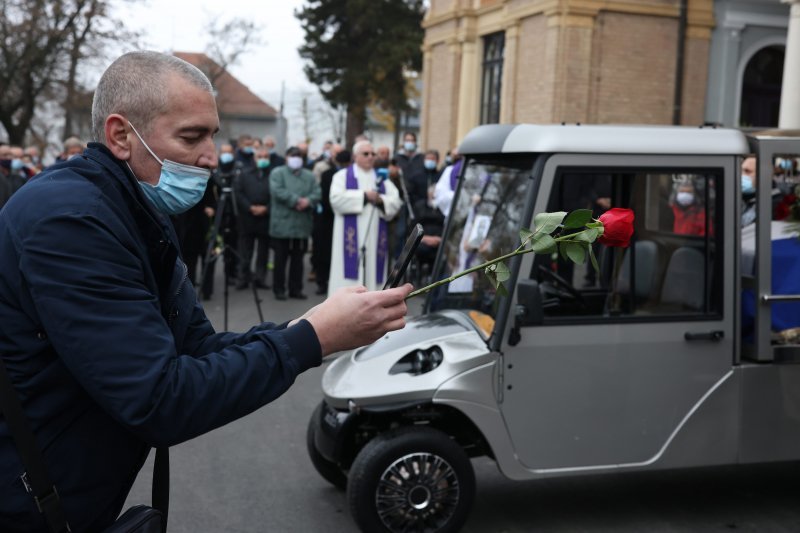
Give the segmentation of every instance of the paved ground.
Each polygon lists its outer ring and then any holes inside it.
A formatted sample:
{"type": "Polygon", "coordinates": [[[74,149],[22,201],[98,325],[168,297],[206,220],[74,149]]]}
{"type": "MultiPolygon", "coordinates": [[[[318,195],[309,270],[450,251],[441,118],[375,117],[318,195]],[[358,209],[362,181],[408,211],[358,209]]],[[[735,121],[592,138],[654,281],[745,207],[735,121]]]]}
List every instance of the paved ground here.
{"type": "MultiPolygon", "coordinates": [[[[686,532],[705,531],[800,532],[800,464],[738,468],[721,468],[654,474],[633,474],[522,482],[510,482],[500,475],[491,460],[474,460],[478,489],[476,500],[465,533],[576,532],[686,532]]],[[[328,485],[313,469],[305,452],[305,431],[308,418],[321,397],[319,385],[324,366],[301,375],[293,388],[280,399],[241,420],[171,449],[171,483],[170,532],[357,532],[348,512],[345,494],[328,485]]],[[[230,330],[242,330],[259,321],[251,292],[231,291],[230,330]]],[[[304,310],[322,300],[312,295],[307,302],[276,302],[270,293],[262,291],[263,309],[266,319],[280,322],[302,314],[304,310]]],[[[137,481],[128,503],[149,503],[152,464],[149,460],[137,481]]],[[[222,329],[222,295],[219,290],[205,306],[213,322],[222,329]]]]}

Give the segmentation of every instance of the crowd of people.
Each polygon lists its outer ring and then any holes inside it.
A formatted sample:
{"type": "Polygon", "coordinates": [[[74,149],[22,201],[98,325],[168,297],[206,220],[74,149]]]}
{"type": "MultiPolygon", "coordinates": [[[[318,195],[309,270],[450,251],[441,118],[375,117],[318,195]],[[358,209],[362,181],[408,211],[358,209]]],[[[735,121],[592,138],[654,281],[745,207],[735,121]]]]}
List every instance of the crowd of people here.
{"type": "MultiPolygon", "coordinates": [[[[189,278],[205,301],[213,297],[215,263],[223,263],[225,282],[241,291],[252,287],[273,291],[276,300],[305,299],[304,281],[316,282],[315,294],[324,296],[342,286],[361,284],[371,288],[379,287],[415,224],[422,224],[425,234],[417,252],[417,265],[429,273],[438,248],[460,168],[458,152],[454,148],[442,162],[438,150],[421,150],[414,132],[406,132],[401,146],[394,152],[385,144],[374,148],[366,136],[360,135],[351,151],[332,141],[325,142],[319,155],[310,157],[307,142],[298,142],[283,153],[278,153],[274,137],[259,138],[245,133],[218,146],[217,165],[200,203],[172,217],[189,278]],[[305,275],[305,259],[309,251],[311,270],[305,275]],[[348,184],[348,168],[355,169],[348,184]],[[353,227],[352,216],[359,220],[353,227]]],[[[36,145],[24,148],[0,143],[0,207],[32,177],[46,168],[36,145]]],[[[81,155],[87,146],[79,138],[67,138],[53,165],[81,155]]]]}
{"type": "Polygon", "coordinates": [[[374,148],[366,136],[359,136],[351,151],[332,141],[325,142],[321,155],[310,157],[307,143],[298,142],[282,154],[277,154],[273,137],[259,139],[247,134],[219,147],[218,164],[201,203],[173,218],[190,278],[206,300],[212,297],[214,265],[220,257],[224,264],[226,281],[240,291],[250,288],[272,290],[277,300],[306,299],[305,281],[316,282],[316,295],[327,295],[340,287],[360,284],[372,289],[379,286],[402,248],[408,231],[417,223],[423,224],[425,235],[417,253],[420,265],[425,265],[429,271],[441,239],[445,216],[456,182],[450,178],[453,160],[443,167],[437,150],[418,151],[415,133],[405,133],[403,147],[394,154],[388,146],[374,148]],[[440,207],[435,203],[437,184],[445,173],[447,180],[440,188],[440,207]],[[309,251],[311,270],[306,277],[304,260],[309,251]]]}

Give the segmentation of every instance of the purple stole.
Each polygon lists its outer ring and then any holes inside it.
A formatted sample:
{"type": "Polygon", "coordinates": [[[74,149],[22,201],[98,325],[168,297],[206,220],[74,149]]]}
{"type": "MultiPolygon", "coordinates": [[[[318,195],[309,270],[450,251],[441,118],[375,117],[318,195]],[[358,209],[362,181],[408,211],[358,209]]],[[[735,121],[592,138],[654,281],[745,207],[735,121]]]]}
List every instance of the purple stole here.
{"type": "MultiPolygon", "coordinates": [[[[358,214],[346,214],[344,218],[344,278],[349,279],[358,279],[359,261],[358,232],[358,214]]],[[[376,255],[376,280],[377,284],[383,283],[385,272],[386,259],[388,250],[388,234],[386,221],[379,217],[378,238],[378,247],[376,255]]],[[[354,165],[347,167],[345,186],[347,190],[358,190],[359,188],[354,169],[354,165]]],[[[378,184],[378,192],[385,195],[385,187],[382,180],[378,184]]]]}
{"type": "Polygon", "coordinates": [[[457,181],[461,170],[463,159],[460,159],[453,164],[450,175],[449,180],[450,178],[450,188],[453,192],[456,189],[457,181]]]}

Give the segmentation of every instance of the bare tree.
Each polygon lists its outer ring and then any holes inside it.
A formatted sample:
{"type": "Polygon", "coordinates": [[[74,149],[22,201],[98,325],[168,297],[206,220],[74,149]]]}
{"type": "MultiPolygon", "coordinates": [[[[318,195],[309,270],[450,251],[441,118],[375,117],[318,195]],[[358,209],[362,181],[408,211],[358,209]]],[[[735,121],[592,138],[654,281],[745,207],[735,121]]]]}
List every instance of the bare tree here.
{"type": "MultiPolygon", "coordinates": [[[[45,107],[42,103],[54,99],[59,100],[65,109],[69,109],[81,90],[77,75],[81,62],[89,56],[97,56],[99,50],[111,40],[128,34],[115,29],[122,25],[110,16],[112,0],[0,0],[0,102],[0,120],[12,143],[22,144],[33,123],[36,113],[45,107]],[[106,21],[108,30],[101,32],[101,21],[106,21]]],[[[71,119],[68,112],[68,126],[71,119]]]]}
{"type": "MultiPolygon", "coordinates": [[[[123,29],[112,16],[112,2],[108,0],[88,0],[86,8],[80,15],[71,29],[69,45],[67,52],[67,73],[63,83],[62,105],[65,119],[62,136],[79,135],[78,117],[85,115],[91,108],[91,90],[83,86],[77,75],[79,68],[92,59],[105,58],[105,52],[115,43],[136,43],[141,36],[139,32],[123,29]]],[[[125,0],[132,3],[137,0],[125,0]]]]}
{"type": "MultiPolygon", "coordinates": [[[[206,74],[215,89],[230,67],[236,65],[244,54],[263,43],[260,27],[253,21],[245,18],[237,17],[224,21],[215,18],[210,19],[205,29],[209,37],[209,43],[206,48],[206,53],[213,63],[208,66],[206,74]]],[[[221,103],[218,96],[218,105],[221,103]]]]}

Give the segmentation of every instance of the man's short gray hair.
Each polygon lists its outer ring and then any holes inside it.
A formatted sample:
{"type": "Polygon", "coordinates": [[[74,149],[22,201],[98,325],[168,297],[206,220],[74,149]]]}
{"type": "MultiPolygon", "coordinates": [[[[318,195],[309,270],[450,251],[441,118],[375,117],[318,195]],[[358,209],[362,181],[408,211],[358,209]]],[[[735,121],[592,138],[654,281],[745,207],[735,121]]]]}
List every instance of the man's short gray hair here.
{"type": "Polygon", "coordinates": [[[168,104],[168,95],[164,85],[170,74],[177,74],[194,85],[213,94],[212,86],[208,79],[198,68],[175,56],[151,51],[138,51],[125,54],[114,61],[103,74],[95,91],[92,107],[92,132],[95,141],[105,143],[105,122],[108,116],[115,113],[123,115],[144,135],[148,132],[152,121],[157,115],[166,111],[168,104]]]}
{"type": "Polygon", "coordinates": [[[353,151],[353,156],[359,152],[362,147],[366,145],[370,145],[371,147],[371,142],[368,140],[358,140],[353,146],[352,153],[353,151]]]}

